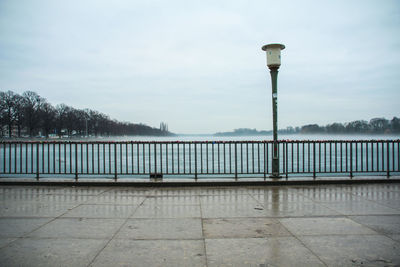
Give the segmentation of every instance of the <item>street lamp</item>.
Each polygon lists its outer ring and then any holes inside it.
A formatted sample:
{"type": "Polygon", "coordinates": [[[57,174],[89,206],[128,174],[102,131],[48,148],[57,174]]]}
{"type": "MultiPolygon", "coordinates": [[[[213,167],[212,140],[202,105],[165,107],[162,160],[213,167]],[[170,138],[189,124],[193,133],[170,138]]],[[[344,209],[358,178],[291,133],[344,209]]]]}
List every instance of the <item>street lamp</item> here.
{"type": "Polygon", "coordinates": [[[277,82],[278,70],[281,64],[281,51],[286,47],[282,44],[267,44],[262,47],[262,51],[266,51],[267,57],[267,66],[269,67],[271,76],[272,86],[272,96],[273,118],[273,148],[272,169],[272,173],[271,178],[280,178],[279,171],[279,158],[277,138],[277,82]]]}

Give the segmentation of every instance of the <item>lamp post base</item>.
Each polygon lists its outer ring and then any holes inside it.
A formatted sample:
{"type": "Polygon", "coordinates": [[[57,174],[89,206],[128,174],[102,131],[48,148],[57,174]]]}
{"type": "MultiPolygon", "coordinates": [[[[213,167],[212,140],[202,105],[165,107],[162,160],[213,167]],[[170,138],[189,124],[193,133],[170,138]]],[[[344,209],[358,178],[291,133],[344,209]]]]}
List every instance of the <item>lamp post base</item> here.
{"type": "Polygon", "coordinates": [[[273,174],[268,177],[274,179],[278,179],[282,178],[282,176],[278,174],[273,174]]]}
{"type": "MultiPolygon", "coordinates": [[[[272,160],[272,174],[268,177],[278,179],[283,177],[281,175],[280,177],[279,164],[279,158],[276,156],[274,156],[274,158],[272,160]]],[[[278,155],[278,146],[276,142],[274,144],[274,154],[275,152],[277,156],[278,155]]]]}

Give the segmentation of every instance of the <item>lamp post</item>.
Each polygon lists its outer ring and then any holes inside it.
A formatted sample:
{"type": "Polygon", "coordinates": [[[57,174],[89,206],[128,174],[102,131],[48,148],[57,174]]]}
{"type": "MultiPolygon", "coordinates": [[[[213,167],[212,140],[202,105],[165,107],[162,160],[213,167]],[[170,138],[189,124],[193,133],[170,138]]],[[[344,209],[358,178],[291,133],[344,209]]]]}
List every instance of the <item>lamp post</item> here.
{"type": "Polygon", "coordinates": [[[266,51],[267,57],[267,65],[270,70],[271,79],[272,83],[272,96],[273,118],[273,148],[272,169],[272,173],[271,178],[280,178],[279,171],[279,155],[277,137],[277,82],[278,70],[281,64],[281,51],[286,47],[282,44],[267,44],[262,47],[262,51],[266,51]]]}

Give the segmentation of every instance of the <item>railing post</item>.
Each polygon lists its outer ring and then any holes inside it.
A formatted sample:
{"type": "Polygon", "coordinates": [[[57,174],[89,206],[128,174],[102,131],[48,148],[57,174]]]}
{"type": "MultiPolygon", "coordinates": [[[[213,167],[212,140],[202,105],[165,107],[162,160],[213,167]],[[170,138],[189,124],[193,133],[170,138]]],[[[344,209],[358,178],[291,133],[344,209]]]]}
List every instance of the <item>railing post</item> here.
{"type": "Polygon", "coordinates": [[[268,153],[267,146],[268,144],[265,140],[264,142],[264,163],[263,161],[264,165],[264,181],[266,178],[266,174],[268,171],[268,153]]]}
{"type": "Polygon", "coordinates": [[[390,172],[389,167],[390,169],[390,165],[389,162],[390,164],[389,155],[390,157],[389,148],[389,141],[387,141],[386,144],[387,148],[386,146],[387,154],[386,158],[387,162],[387,178],[391,177],[390,176],[390,172]]]}
{"type": "Polygon", "coordinates": [[[117,181],[117,147],[115,142],[114,145],[114,180],[117,181]]]}
{"type": "Polygon", "coordinates": [[[351,140],[350,142],[350,178],[354,177],[353,176],[353,144],[351,140]]]}
{"type": "Polygon", "coordinates": [[[157,165],[157,144],[155,143],[153,143],[154,147],[153,152],[154,150],[154,172],[156,178],[158,175],[157,170],[158,172],[157,165]]]}
{"type": "Polygon", "coordinates": [[[197,181],[198,176],[197,178],[197,144],[198,143],[194,142],[195,154],[195,178],[197,181]]]}
{"type": "MultiPolygon", "coordinates": [[[[6,171],[6,144],[4,141],[3,146],[3,172],[5,175],[6,171]]],[[[33,163],[31,164],[33,165],[33,163]]],[[[31,167],[33,168],[33,166],[31,167]]]]}
{"type": "MultiPolygon", "coordinates": [[[[316,176],[316,144],[314,140],[313,145],[313,177],[315,180],[316,176]]],[[[292,152],[293,154],[293,151],[292,152]]]]}
{"type": "Polygon", "coordinates": [[[284,166],[285,170],[284,170],[286,173],[286,178],[288,178],[288,148],[287,141],[284,141],[284,149],[283,147],[284,153],[284,166]]]}
{"type": "Polygon", "coordinates": [[[237,142],[235,142],[235,179],[239,178],[238,177],[238,172],[237,167],[238,163],[237,156],[237,142]]]}
{"type": "MultiPolygon", "coordinates": [[[[36,146],[36,178],[38,182],[39,180],[39,143],[37,143],[36,146]]],[[[10,152],[11,150],[11,143],[10,145],[10,152]]],[[[11,162],[11,158],[10,156],[10,160],[11,162]]],[[[10,167],[10,171],[11,173],[11,169],[10,167]]]]}
{"type": "MultiPolygon", "coordinates": [[[[78,147],[76,142],[75,144],[75,181],[79,180],[78,179],[78,147]]],[[[71,154],[71,151],[70,152],[71,154]]],[[[81,155],[82,157],[82,154],[81,155]]]]}
{"type": "MultiPolygon", "coordinates": [[[[163,156],[162,143],[160,143],[160,172],[162,176],[163,173],[163,156]]],[[[166,173],[168,173],[168,155],[166,155],[166,160],[167,168],[166,173]]],[[[166,153],[168,150],[167,144],[166,143],[166,153]]]]}

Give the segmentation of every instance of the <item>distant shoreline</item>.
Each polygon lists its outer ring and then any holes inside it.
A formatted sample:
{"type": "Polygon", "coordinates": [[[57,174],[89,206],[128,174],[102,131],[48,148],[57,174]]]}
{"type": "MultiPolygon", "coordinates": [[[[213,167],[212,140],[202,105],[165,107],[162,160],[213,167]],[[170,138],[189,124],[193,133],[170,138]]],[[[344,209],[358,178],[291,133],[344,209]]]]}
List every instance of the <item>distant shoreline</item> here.
{"type": "MultiPolygon", "coordinates": [[[[44,138],[36,137],[31,138],[27,137],[21,138],[14,137],[10,138],[6,137],[1,137],[0,142],[14,141],[29,142],[35,142],[39,141],[46,142],[106,142],[119,142],[142,141],[146,142],[148,141],[161,142],[165,141],[170,142],[217,141],[247,141],[251,140],[255,141],[272,140],[272,133],[265,135],[261,134],[255,135],[221,135],[217,136],[212,134],[178,134],[166,136],[144,135],[133,135],[113,136],[83,137],[44,138]]],[[[332,134],[326,133],[318,134],[292,133],[290,134],[278,134],[278,140],[359,140],[396,140],[400,139],[400,134],[374,134],[370,133],[366,134],[332,134]]]]}
{"type": "MultiPolygon", "coordinates": [[[[361,136],[359,135],[366,136],[382,136],[382,135],[386,136],[395,135],[399,135],[400,137],[400,133],[282,133],[278,132],[278,135],[300,135],[304,136],[313,135],[318,136],[316,135],[336,136],[361,136]]],[[[238,136],[242,137],[247,136],[258,136],[273,135],[272,131],[266,134],[231,134],[227,133],[221,134],[220,133],[211,135],[211,136],[222,137],[233,137],[238,136]]]]}

